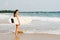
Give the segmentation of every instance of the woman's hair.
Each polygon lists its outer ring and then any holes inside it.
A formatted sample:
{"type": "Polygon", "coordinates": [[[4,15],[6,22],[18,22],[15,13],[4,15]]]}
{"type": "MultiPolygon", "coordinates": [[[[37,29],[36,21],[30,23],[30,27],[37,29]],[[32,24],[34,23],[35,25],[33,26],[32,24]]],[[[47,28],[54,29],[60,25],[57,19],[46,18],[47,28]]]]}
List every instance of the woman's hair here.
{"type": "Polygon", "coordinates": [[[14,13],[14,18],[15,16],[15,15],[18,10],[15,10],[14,13]]]}

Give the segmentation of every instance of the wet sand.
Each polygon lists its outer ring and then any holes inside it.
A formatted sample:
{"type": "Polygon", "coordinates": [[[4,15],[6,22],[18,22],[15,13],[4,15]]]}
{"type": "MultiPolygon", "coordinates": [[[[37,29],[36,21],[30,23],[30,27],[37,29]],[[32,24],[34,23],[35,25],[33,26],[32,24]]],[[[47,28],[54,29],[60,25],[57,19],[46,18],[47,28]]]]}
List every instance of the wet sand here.
{"type": "Polygon", "coordinates": [[[13,33],[0,33],[0,40],[60,40],[60,35],[54,35],[56,34],[52,35],[54,34],[48,34],[36,33],[29,33],[31,34],[26,33],[22,34],[18,34],[17,36],[13,33]]]}
{"type": "MultiPolygon", "coordinates": [[[[0,31],[0,40],[60,40],[60,35],[50,34],[38,33],[27,33],[19,34],[15,35],[15,33],[6,33],[2,32],[2,34],[0,31]]],[[[7,20],[6,22],[5,20],[4,23],[2,19],[0,22],[0,24],[7,23],[8,24],[7,20]]]]}
{"type": "Polygon", "coordinates": [[[0,19],[0,24],[10,24],[8,20],[9,19],[0,19]]]}

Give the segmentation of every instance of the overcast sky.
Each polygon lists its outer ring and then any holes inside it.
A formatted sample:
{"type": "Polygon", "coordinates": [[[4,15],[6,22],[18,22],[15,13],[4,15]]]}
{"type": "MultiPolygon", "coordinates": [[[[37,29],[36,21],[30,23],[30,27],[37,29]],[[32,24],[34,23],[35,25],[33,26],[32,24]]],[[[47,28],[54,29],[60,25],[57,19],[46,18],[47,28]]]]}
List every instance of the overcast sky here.
{"type": "Polygon", "coordinates": [[[0,0],[0,10],[5,10],[3,9],[12,10],[18,9],[20,11],[59,11],[60,9],[60,0],[0,0]]]}

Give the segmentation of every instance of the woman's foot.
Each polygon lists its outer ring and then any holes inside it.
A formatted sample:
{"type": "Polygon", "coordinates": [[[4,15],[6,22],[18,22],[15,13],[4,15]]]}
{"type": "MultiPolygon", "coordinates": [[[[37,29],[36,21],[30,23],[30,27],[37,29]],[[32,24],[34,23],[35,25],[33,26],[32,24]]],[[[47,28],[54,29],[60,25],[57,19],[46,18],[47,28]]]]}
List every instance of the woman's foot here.
{"type": "Polygon", "coordinates": [[[23,33],[23,31],[21,30],[19,30],[18,33],[23,33]]]}

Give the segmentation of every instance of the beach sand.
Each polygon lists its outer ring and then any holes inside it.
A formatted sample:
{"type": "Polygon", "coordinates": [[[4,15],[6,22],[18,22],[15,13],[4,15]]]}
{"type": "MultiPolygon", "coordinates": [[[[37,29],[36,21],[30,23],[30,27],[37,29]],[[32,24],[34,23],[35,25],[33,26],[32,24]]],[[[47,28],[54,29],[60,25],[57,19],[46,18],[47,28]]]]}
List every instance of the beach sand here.
{"type": "MultiPolygon", "coordinates": [[[[3,32],[2,33],[0,32],[0,40],[60,40],[60,35],[56,35],[56,34],[44,34],[44,33],[23,33],[23,34],[18,34],[16,37],[15,33],[4,33],[4,30],[2,28],[3,32]]],[[[2,24],[5,23],[8,24],[8,22],[6,21],[3,22],[3,20],[0,21],[0,24],[2,24]]],[[[5,28],[7,28],[5,27],[5,28]]],[[[3,26],[2,26],[3,27],[3,26]]],[[[0,28],[1,29],[1,28],[0,28]]],[[[7,29],[6,30],[7,30],[7,29]]],[[[1,30],[0,30],[1,31],[1,30]]]]}
{"type": "Polygon", "coordinates": [[[29,33],[18,34],[17,36],[13,33],[0,33],[0,40],[60,40],[60,35],[50,34],[37,33],[31,33],[27,34],[29,33]]]}

